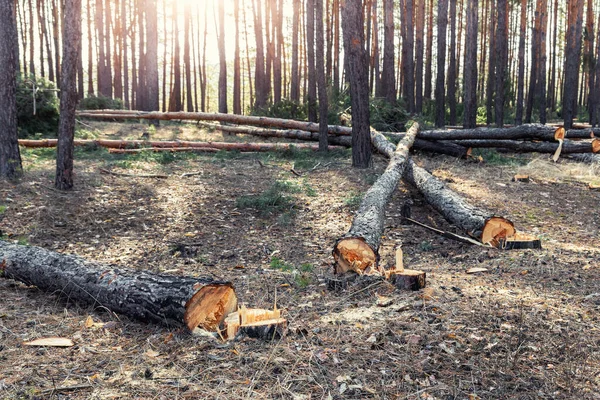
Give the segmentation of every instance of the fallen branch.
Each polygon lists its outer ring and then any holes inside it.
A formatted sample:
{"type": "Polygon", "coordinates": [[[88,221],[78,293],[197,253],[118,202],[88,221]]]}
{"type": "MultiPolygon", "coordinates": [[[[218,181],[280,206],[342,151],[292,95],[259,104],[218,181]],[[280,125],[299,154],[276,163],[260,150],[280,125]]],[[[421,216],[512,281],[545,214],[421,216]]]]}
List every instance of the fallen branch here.
{"type": "Polygon", "coordinates": [[[378,251],[382,234],[384,229],[385,208],[402,177],[408,158],[408,152],[413,143],[420,126],[416,122],[410,129],[391,155],[389,164],[385,171],[366,193],[356,214],[349,232],[337,241],[334,247],[333,252],[335,263],[335,272],[339,274],[352,270],[360,274],[377,270],[379,258],[378,251]]]}
{"type": "Polygon", "coordinates": [[[166,175],[160,174],[137,174],[123,173],[111,171],[103,168],[100,168],[100,172],[106,174],[108,174],[116,176],[133,177],[142,178],[151,178],[166,179],[170,176],[166,175]]]}
{"type": "Polygon", "coordinates": [[[554,141],[560,138],[577,139],[585,139],[593,138],[600,135],[600,130],[596,129],[572,129],[565,131],[563,127],[557,127],[538,124],[525,124],[522,125],[504,128],[497,128],[481,127],[472,129],[436,130],[422,131],[418,137],[427,140],[533,140],[554,141]]]}

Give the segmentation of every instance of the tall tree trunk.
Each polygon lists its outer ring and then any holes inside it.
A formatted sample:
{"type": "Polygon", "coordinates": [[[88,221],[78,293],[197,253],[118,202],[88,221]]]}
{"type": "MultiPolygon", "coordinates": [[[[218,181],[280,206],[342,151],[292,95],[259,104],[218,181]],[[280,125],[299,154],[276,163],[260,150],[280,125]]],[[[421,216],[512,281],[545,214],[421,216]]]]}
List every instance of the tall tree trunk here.
{"type": "Polygon", "coordinates": [[[538,70],[539,75],[537,79],[539,87],[537,104],[539,108],[540,123],[546,124],[547,117],[546,113],[547,103],[547,89],[546,87],[547,81],[546,77],[547,73],[547,44],[546,44],[548,12],[547,7],[547,0],[540,0],[540,22],[539,45],[540,53],[539,57],[538,70]]]}
{"type": "Polygon", "coordinates": [[[128,49],[128,30],[127,28],[129,19],[127,17],[127,8],[128,0],[121,0],[121,47],[123,60],[122,64],[123,68],[123,89],[124,105],[126,109],[130,109],[129,82],[129,72],[128,49]]]}
{"type": "Polygon", "coordinates": [[[415,110],[419,115],[423,110],[423,88],[424,46],[425,7],[427,0],[416,0],[416,30],[415,53],[415,59],[416,63],[415,68],[415,110]]]}
{"type": "Polygon", "coordinates": [[[252,81],[250,55],[248,35],[247,24],[246,9],[244,0],[242,0],[243,22],[246,47],[246,59],[248,80],[249,90],[249,103],[252,108],[254,105],[254,94],[252,81]]]}
{"type": "Polygon", "coordinates": [[[93,45],[92,28],[93,24],[91,14],[92,16],[90,0],[87,0],[87,9],[86,7],[87,15],[87,37],[88,41],[87,54],[88,59],[87,68],[88,81],[87,90],[87,94],[90,95],[94,94],[94,88],[93,81],[94,83],[93,74],[93,68],[94,60],[93,45]]]}
{"type": "Polygon", "coordinates": [[[477,95],[476,91],[477,85],[477,40],[478,18],[478,0],[467,0],[467,26],[465,40],[465,51],[463,67],[464,69],[463,77],[464,81],[464,113],[463,124],[464,128],[472,128],[476,127],[477,106],[477,95]]]}
{"type": "Polygon", "coordinates": [[[333,88],[335,94],[339,93],[340,87],[340,66],[339,59],[340,51],[339,40],[341,35],[340,32],[340,6],[339,4],[340,0],[333,0],[333,4],[334,30],[334,42],[333,55],[334,59],[333,64],[334,71],[333,72],[333,88]]]}
{"type": "Polygon", "coordinates": [[[316,70],[318,85],[319,113],[319,125],[320,129],[319,140],[319,151],[324,152],[328,151],[328,108],[327,85],[325,74],[324,45],[324,33],[323,10],[323,0],[315,0],[315,17],[316,25],[315,30],[316,40],[316,70]]]}
{"type": "Polygon", "coordinates": [[[256,46],[255,75],[255,90],[256,96],[255,108],[261,108],[265,106],[267,102],[267,93],[265,90],[265,69],[263,39],[262,16],[262,11],[261,0],[252,1],[254,17],[254,23],[256,46]]]}
{"type": "Polygon", "coordinates": [[[315,0],[307,0],[306,5],[306,39],[307,53],[308,75],[308,91],[307,95],[308,111],[307,115],[310,122],[317,122],[317,97],[315,57],[315,0]]]}
{"type": "Polygon", "coordinates": [[[367,54],[365,50],[363,10],[359,1],[342,1],[341,6],[341,15],[346,63],[351,96],[352,114],[352,151],[353,167],[360,168],[367,168],[371,166],[371,153],[369,103],[369,93],[367,69],[367,54]]]}
{"type": "Polygon", "coordinates": [[[291,73],[291,78],[290,97],[293,102],[299,103],[300,99],[300,90],[299,67],[299,39],[300,7],[301,0],[293,0],[293,12],[292,16],[293,20],[292,29],[292,50],[291,73]]]}
{"type": "Polygon", "coordinates": [[[524,93],[525,65],[525,45],[527,21],[527,0],[521,0],[520,32],[518,56],[518,73],[517,94],[516,107],[515,124],[520,125],[523,123],[524,93]]]}
{"type": "MultiPolygon", "coordinates": [[[[174,43],[173,64],[173,82],[172,97],[170,101],[172,107],[172,111],[180,111],[183,109],[182,102],[181,70],[181,56],[179,36],[179,21],[178,3],[176,0],[173,4],[173,11],[174,15],[173,22],[173,39],[174,43]]],[[[222,80],[219,76],[219,82],[222,80]]]]}
{"type": "Polygon", "coordinates": [[[382,71],[381,84],[383,91],[382,95],[384,96],[389,104],[395,104],[396,100],[394,57],[394,0],[383,0],[384,14],[384,50],[382,71]]]}
{"type": "Polygon", "coordinates": [[[548,88],[549,95],[550,97],[548,107],[553,110],[556,108],[556,101],[557,97],[556,92],[556,77],[557,73],[556,66],[557,53],[558,49],[557,43],[558,25],[558,0],[555,0],[553,8],[553,24],[552,43],[551,47],[552,55],[551,63],[550,82],[548,88]]]}
{"type": "Polygon", "coordinates": [[[29,71],[32,76],[36,76],[35,59],[34,60],[35,54],[35,50],[34,43],[35,45],[34,28],[35,24],[34,19],[34,9],[33,0],[28,0],[29,16],[29,39],[30,43],[29,48],[29,71]]]}
{"type": "Polygon", "coordinates": [[[594,92],[595,88],[595,73],[594,73],[596,61],[594,57],[594,16],[593,1],[591,0],[587,0],[586,23],[586,34],[584,35],[585,47],[584,62],[583,64],[588,76],[588,80],[587,82],[589,95],[588,96],[588,107],[589,121],[593,122],[595,118],[594,114],[595,104],[594,106],[596,96],[594,92]]]}
{"type": "MultiPolygon", "coordinates": [[[[159,84],[158,61],[158,33],[157,0],[146,0],[145,20],[146,30],[145,34],[146,50],[145,56],[146,82],[147,87],[146,92],[146,110],[151,111],[159,111],[159,84]]],[[[159,121],[151,121],[151,123],[157,126],[159,121]]]]}
{"type": "Polygon", "coordinates": [[[75,121],[75,114],[77,101],[76,70],[78,56],[79,42],[81,38],[81,0],[65,0],[65,5],[63,38],[62,77],[60,97],[60,118],[58,134],[57,160],[56,169],[55,187],[60,190],[68,190],[73,188],[73,156],[75,121]]]}
{"type": "Polygon", "coordinates": [[[104,23],[105,34],[104,35],[105,44],[106,48],[105,53],[106,66],[105,70],[106,96],[113,99],[113,89],[112,85],[113,81],[112,66],[111,28],[112,24],[111,0],[105,0],[104,7],[105,18],[104,23]]]}
{"type": "Polygon", "coordinates": [[[121,20],[120,13],[121,11],[120,2],[126,0],[114,0],[115,7],[114,18],[114,24],[113,37],[114,41],[113,56],[113,66],[114,70],[113,79],[113,93],[115,98],[123,99],[122,67],[122,42],[121,37],[123,33],[121,26],[121,20]]]}
{"type": "Polygon", "coordinates": [[[456,53],[456,26],[457,0],[450,0],[450,9],[449,13],[450,17],[450,50],[449,48],[450,58],[448,66],[448,75],[447,92],[449,111],[450,111],[449,120],[449,125],[456,125],[457,121],[456,98],[456,80],[457,76],[456,53]]]}
{"type": "Polygon", "coordinates": [[[538,89],[539,65],[540,58],[539,54],[541,50],[539,46],[540,32],[541,27],[540,2],[537,2],[537,6],[535,10],[535,16],[534,27],[531,39],[531,59],[530,72],[529,87],[527,99],[525,122],[529,123],[532,121],[532,116],[538,89]]]}
{"type": "Polygon", "coordinates": [[[192,16],[190,3],[187,1],[184,5],[184,55],[185,85],[186,91],[185,89],[186,108],[188,112],[193,112],[194,108],[193,103],[192,78],[191,53],[190,49],[191,31],[191,20],[192,16]]]}
{"type": "Polygon", "coordinates": [[[428,24],[427,33],[426,47],[425,64],[425,84],[423,97],[427,99],[431,99],[432,89],[432,60],[433,38],[433,6],[434,0],[429,0],[428,24]]]}
{"type": "Polygon", "coordinates": [[[18,142],[16,97],[17,59],[18,35],[14,12],[14,3],[10,1],[1,1],[0,6],[0,37],[4,38],[0,42],[0,178],[7,178],[12,179],[18,177],[22,171],[20,152],[18,142]]]}
{"type": "Polygon", "coordinates": [[[240,34],[239,23],[239,0],[234,0],[234,11],[235,33],[234,65],[233,78],[233,114],[242,114],[241,101],[241,74],[240,49],[239,38],[240,34]]]}
{"type": "Polygon", "coordinates": [[[413,21],[414,0],[404,0],[405,6],[406,37],[407,41],[405,44],[406,48],[406,58],[403,59],[404,81],[404,90],[403,90],[406,102],[406,106],[409,113],[415,113],[415,100],[414,93],[415,89],[414,66],[414,19],[413,21]]]}
{"type": "Polygon", "coordinates": [[[227,65],[226,60],[225,37],[224,1],[219,1],[218,11],[219,25],[218,45],[220,66],[219,75],[219,82],[218,99],[219,105],[218,109],[220,113],[228,113],[227,96],[227,65]]]}
{"type": "Polygon", "coordinates": [[[563,93],[563,116],[565,129],[571,128],[574,118],[577,113],[577,97],[578,79],[581,55],[581,45],[582,17],[584,5],[584,0],[574,0],[568,2],[567,6],[568,10],[568,19],[566,40],[563,93]]]}
{"type": "Polygon", "coordinates": [[[56,0],[52,0],[51,4],[52,10],[52,26],[54,51],[55,71],[55,76],[57,87],[60,87],[60,28],[61,24],[59,19],[60,7],[61,2],[57,2],[56,0]]]}
{"type": "Polygon", "coordinates": [[[497,127],[502,127],[504,119],[505,95],[506,91],[505,85],[508,78],[507,70],[508,68],[508,16],[509,12],[507,0],[497,0],[497,24],[495,45],[497,50],[495,92],[496,92],[495,105],[495,119],[497,127]]]}
{"type": "Polygon", "coordinates": [[[493,121],[493,111],[495,96],[494,90],[496,81],[495,79],[497,50],[496,43],[496,18],[498,10],[497,7],[499,0],[490,0],[491,4],[490,9],[490,20],[488,32],[489,40],[489,45],[488,52],[489,50],[488,65],[488,74],[486,90],[486,121],[489,126],[493,121]]]}
{"type": "Polygon", "coordinates": [[[437,23],[438,29],[437,54],[438,52],[437,61],[438,59],[437,74],[435,91],[436,111],[436,116],[435,123],[436,127],[441,127],[445,126],[445,71],[446,49],[446,35],[448,20],[448,0],[438,0],[438,19],[437,23]]]}
{"type": "Polygon", "coordinates": [[[281,0],[272,0],[272,5],[271,9],[273,30],[272,39],[274,48],[273,71],[273,99],[276,104],[281,102],[282,96],[282,62],[284,57],[283,46],[283,13],[281,0]]]}
{"type": "Polygon", "coordinates": [[[146,47],[147,27],[145,24],[145,18],[144,14],[148,0],[136,0],[137,5],[138,39],[139,40],[138,47],[139,55],[138,66],[138,80],[136,102],[136,108],[139,110],[144,110],[147,108],[148,98],[148,89],[146,79],[147,78],[146,67],[148,57],[146,53],[146,47]]]}

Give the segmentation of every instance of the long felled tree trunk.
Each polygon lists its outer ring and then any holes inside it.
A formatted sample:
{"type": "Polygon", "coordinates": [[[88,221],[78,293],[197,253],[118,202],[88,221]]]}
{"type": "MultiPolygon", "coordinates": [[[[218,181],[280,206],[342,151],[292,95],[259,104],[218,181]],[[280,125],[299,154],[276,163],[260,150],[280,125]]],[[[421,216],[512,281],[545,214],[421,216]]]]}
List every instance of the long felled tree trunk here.
{"type": "MultiPolygon", "coordinates": [[[[385,208],[403,175],[408,158],[408,152],[414,141],[420,127],[416,122],[409,130],[404,139],[400,142],[391,156],[389,164],[385,171],[366,193],[356,214],[349,232],[335,244],[333,254],[335,261],[335,272],[339,274],[352,270],[360,274],[377,267],[379,259],[378,251],[382,234],[384,230],[385,208]]],[[[386,138],[379,138],[380,141],[386,138]]]]}
{"type": "Polygon", "coordinates": [[[231,283],[215,281],[210,278],[199,278],[172,276],[141,271],[116,268],[112,266],[88,261],[76,256],[57,253],[34,246],[21,246],[0,241],[0,272],[4,277],[17,280],[37,287],[47,292],[56,293],[79,302],[106,308],[146,322],[157,322],[174,326],[186,325],[191,331],[198,326],[214,332],[224,320],[226,316],[237,309],[237,299],[231,283]]]}

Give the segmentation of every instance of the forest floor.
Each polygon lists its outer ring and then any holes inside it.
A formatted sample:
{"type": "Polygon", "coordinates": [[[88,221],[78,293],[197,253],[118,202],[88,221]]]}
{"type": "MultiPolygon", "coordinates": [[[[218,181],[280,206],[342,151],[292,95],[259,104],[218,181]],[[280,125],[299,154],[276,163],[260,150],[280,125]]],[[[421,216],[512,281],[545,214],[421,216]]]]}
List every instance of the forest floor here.
{"type": "MultiPolygon", "coordinates": [[[[53,190],[54,149],[27,149],[22,151],[26,174],[19,183],[0,186],[0,234],[3,238],[131,268],[232,280],[240,301],[251,307],[271,308],[276,300],[289,322],[289,333],[280,341],[266,342],[247,338],[229,343],[167,327],[133,321],[99,307],[92,308],[8,279],[0,279],[0,398],[114,399],[119,398],[168,399],[180,398],[413,399],[600,399],[600,215],[600,192],[589,190],[587,183],[597,179],[600,168],[564,160],[554,165],[541,155],[515,156],[484,153],[482,163],[417,153],[415,159],[476,205],[512,219],[518,230],[541,237],[543,250],[505,251],[454,242],[401,221],[400,207],[411,198],[413,218],[438,228],[457,232],[412,188],[402,182],[387,209],[386,228],[381,248],[383,263],[393,263],[395,246],[403,245],[405,267],[427,271],[427,289],[416,292],[397,291],[384,281],[365,285],[356,280],[344,291],[328,291],[327,281],[332,277],[332,244],[348,230],[361,197],[387,165],[386,159],[376,155],[373,169],[352,170],[349,150],[323,156],[295,151],[280,153],[153,154],[111,155],[104,149],[76,150],[76,188],[67,194],[53,190]],[[76,345],[68,348],[34,348],[21,345],[25,341],[48,336],[70,337],[76,345]],[[152,172],[170,175],[167,180],[102,174],[100,168],[136,174],[152,172]],[[530,183],[511,182],[517,172],[531,175],[530,183]],[[486,272],[467,274],[471,267],[487,268],[486,272]],[[88,316],[101,325],[85,327],[88,316]],[[199,172],[196,176],[180,177],[187,172],[199,172]]],[[[165,124],[150,135],[153,139],[232,140],[260,140],[203,131],[193,125],[165,124]]],[[[140,138],[144,125],[90,122],[93,128],[83,135],[111,138],[140,138]]]]}

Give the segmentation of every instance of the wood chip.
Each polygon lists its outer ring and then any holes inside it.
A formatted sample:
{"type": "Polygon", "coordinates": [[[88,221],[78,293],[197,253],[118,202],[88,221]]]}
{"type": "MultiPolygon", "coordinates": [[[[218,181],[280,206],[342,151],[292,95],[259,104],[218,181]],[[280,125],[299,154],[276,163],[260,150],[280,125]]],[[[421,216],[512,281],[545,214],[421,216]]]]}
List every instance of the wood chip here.
{"type": "Polygon", "coordinates": [[[75,345],[72,340],[67,338],[55,337],[50,337],[48,338],[42,338],[27,342],[24,342],[23,345],[28,346],[37,346],[58,347],[70,347],[75,345]]]}
{"type": "Polygon", "coordinates": [[[465,273],[470,274],[474,274],[484,272],[488,272],[488,270],[487,268],[475,267],[473,268],[471,268],[465,273]]]}

